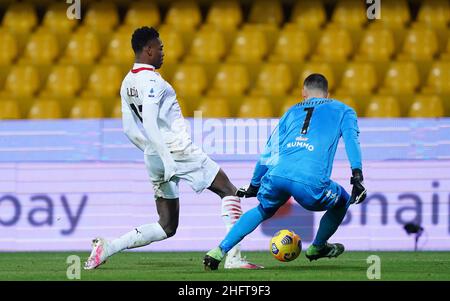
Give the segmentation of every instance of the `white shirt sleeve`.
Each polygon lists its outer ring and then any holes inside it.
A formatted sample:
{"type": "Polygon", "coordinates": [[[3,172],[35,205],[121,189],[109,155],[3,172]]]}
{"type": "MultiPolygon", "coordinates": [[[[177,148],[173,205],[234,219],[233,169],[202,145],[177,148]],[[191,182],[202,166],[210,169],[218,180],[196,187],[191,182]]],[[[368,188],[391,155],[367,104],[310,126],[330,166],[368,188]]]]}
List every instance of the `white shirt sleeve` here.
{"type": "Polygon", "coordinates": [[[157,120],[159,113],[159,102],[164,98],[164,86],[162,82],[151,80],[148,84],[139,91],[141,93],[143,104],[142,114],[143,122],[143,126],[150,144],[160,157],[164,165],[164,180],[169,181],[172,176],[176,173],[176,166],[174,161],[158,127],[157,120]]]}
{"type": "Polygon", "coordinates": [[[132,112],[127,102],[122,98],[122,122],[124,131],[129,140],[135,145],[142,151],[144,151],[147,145],[147,141],[146,137],[142,133],[140,129],[139,129],[137,116],[132,112]]]}

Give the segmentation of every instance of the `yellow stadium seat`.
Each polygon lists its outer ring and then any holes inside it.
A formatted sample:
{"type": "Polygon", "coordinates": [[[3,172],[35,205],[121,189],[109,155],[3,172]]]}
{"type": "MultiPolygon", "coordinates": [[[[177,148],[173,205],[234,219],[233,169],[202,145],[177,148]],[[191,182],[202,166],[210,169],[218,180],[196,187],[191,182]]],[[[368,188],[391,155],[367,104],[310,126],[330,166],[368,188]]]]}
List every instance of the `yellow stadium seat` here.
{"type": "Polygon", "coordinates": [[[114,65],[96,65],[93,70],[89,77],[86,89],[83,96],[101,97],[101,98],[117,96],[118,95],[122,80],[120,69],[114,65]]]}
{"type": "Polygon", "coordinates": [[[105,59],[104,57],[103,61],[104,63],[108,62],[112,62],[122,64],[127,64],[131,65],[133,63],[135,56],[133,51],[131,47],[131,35],[125,31],[120,32],[115,32],[107,47],[105,59]]]}
{"type": "Polygon", "coordinates": [[[166,17],[165,22],[170,25],[181,31],[187,31],[196,29],[202,20],[201,12],[197,2],[189,0],[182,1],[176,1],[171,4],[167,13],[166,17]]]}
{"type": "Polygon", "coordinates": [[[346,94],[337,94],[335,95],[330,95],[330,98],[334,99],[343,103],[349,106],[355,110],[358,114],[360,106],[363,107],[364,107],[364,105],[356,102],[355,98],[350,95],[346,94]]]}
{"type": "Polygon", "coordinates": [[[320,1],[298,0],[295,5],[292,14],[291,21],[298,24],[301,28],[310,29],[316,29],[322,26],[326,20],[326,13],[323,5],[320,1]]]}
{"type": "Polygon", "coordinates": [[[16,57],[17,57],[18,51],[18,47],[17,42],[13,34],[12,34],[8,31],[2,28],[1,30],[0,28],[0,65],[2,66],[11,64],[16,57]]]}
{"type": "Polygon", "coordinates": [[[78,24],[78,19],[68,19],[67,14],[68,5],[65,3],[58,2],[60,3],[53,3],[46,9],[43,20],[43,26],[49,29],[54,32],[63,34],[67,34],[71,32],[78,24]]]}
{"type": "Polygon", "coordinates": [[[302,97],[300,96],[287,96],[282,103],[282,105],[278,114],[280,117],[285,113],[293,106],[298,103],[299,103],[304,100],[300,98],[302,97]]]}
{"type": "Polygon", "coordinates": [[[100,101],[96,99],[88,99],[82,98],[78,100],[77,100],[72,108],[70,112],[70,118],[75,119],[101,118],[104,117],[103,109],[102,105],[100,101]]]}
{"type": "Polygon", "coordinates": [[[304,61],[310,50],[310,45],[309,40],[307,34],[303,30],[290,27],[286,27],[280,34],[278,38],[276,43],[275,48],[270,58],[273,61],[277,61],[288,62],[292,63],[304,61]]]}
{"type": "Polygon", "coordinates": [[[293,79],[288,65],[279,63],[274,63],[272,64],[265,64],[262,66],[257,78],[255,87],[253,91],[252,90],[252,95],[258,95],[275,96],[286,95],[292,86],[293,79]]]}
{"type": "Polygon", "coordinates": [[[24,62],[35,64],[48,64],[53,63],[56,59],[59,53],[59,47],[57,39],[54,34],[49,31],[43,30],[37,30],[31,37],[25,48],[25,52],[22,58],[23,58],[24,62]]]}
{"type": "Polygon", "coordinates": [[[100,53],[100,45],[96,35],[91,31],[86,28],[82,28],[80,27],[71,37],[65,52],[64,60],[70,63],[81,64],[92,64],[97,58],[100,53]]]}
{"type": "Polygon", "coordinates": [[[450,61],[438,61],[434,62],[428,75],[426,83],[424,90],[428,90],[435,93],[450,93],[450,61]]]}
{"type": "Polygon", "coordinates": [[[236,64],[222,64],[219,68],[216,74],[211,88],[209,94],[213,95],[232,96],[240,96],[244,94],[248,89],[250,84],[250,80],[248,72],[244,65],[236,64]]]}
{"type": "Polygon", "coordinates": [[[33,66],[25,65],[14,65],[8,75],[6,79],[5,86],[5,90],[9,96],[18,97],[27,97],[35,95],[38,90],[40,85],[40,81],[39,76],[37,70],[33,66]]]}
{"type": "Polygon", "coordinates": [[[223,36],[221,32],[217,30],[202,30],[197,33],[192,43],[189,58],[193,61],[197,62],[214,63],[220,61],[224,57],[226,48],[225,41],[223,36]]]}
{"type": "Polygon", "coordinates": [[[280,2],[276,0],[260,0],[252,2],[250,9],[248,21],[251,23],[267,23],[274,24],[278,26],[281,24],[284,18],[283,14],[283,10],[280,2]]]}
{"type": "Polygon", "coordinates": [[[175,63],[179,61],[184,55],[185,49],[181,35],[181,33],[174,29],[166,26],[159,29],[160,38],[164,46],[164,61],[168,63],[175,63]]]}
{"type": "Polygon", "coordinates": [[[186,97],[199,96],[203,94],[207,87],[207,79],[205,71],[201,65],[191,64],[184,64],[179,66],[175,72],[172,82],[176,92],[182,97],[186,97]]]}
{"type": "Polygon", "coordinates": [[[384,26],[393,30],[406,27],[404,26],[409,23],[411,19],[411,17],[407,1],[405,0],[395,0],[393,1],[384,1],[381,6],[382,8],[381,15],[381,19],[374,21],[380,23],[384,26]]]}
{"type": "Polygon", "coordinates": [[[201,104],[197,107],[196,111],[202,111],[202,117],[207,118],[224,118],[231,117],[230,107],[226,98],[216,97],[206,97],[202,99],[201,104]]]}
{"type": "Polygon", "coordinates": [[[411,105],[409,112],[409,117],[418,118],[429,118],[444,117],[444,106],[442,100],[439,96],[435,95],[419,95],[418,94],[411,105]]]}
{"type": "Polygon", "coordinates": [[[214,1],[211,5],[208,11],[206,21],[207,23],[212,24],[223,30],[230,30],[232,31],[239,27],[242,22],[242,13],[241,8],[237,0],[221,0],[219,1],[214,1]]]}
{"type": "Polygon", "coordinates": [[[418,22],[422,22],[430,25],[434,28],[443,28],[447,27],[450,20],[450,3],[446,0],[428,0],[426,1],[422,1],[419,9],[417,18],[418,22]]]}
{"type": "Polygon", "coordinates": [[[418,87],[420,82],[418,69],[414,62],[410,61],[411,62],[394,62],[390,64],[386,73],[382,87],[380,91],[396,94],[403,93],[414,93],[418,87]]]}
{"type": "Polygon", "coordinates": [[[21,117],[19,106],[17,101],[12,99],[1,99],[0,102],[0,120],[9,119],[20,119],[21,117]]]}
{"type": "Polygon", "coordinates": [[[372,92],[376,88],[377,82],[377,77],[376,72],[374,66],[370,63],[356,63],[350,63],[346,68],[343,75],[340,86],[339,91],[346,93],[353,94],[367,94],[372,92]]]}
{"type": "Polygon", "coordinates": [[[28,119],[58,119],[62,118],[62,114],[61,107],[58,101],[53,99],[39,99],[32,105],[28,115],[28,119]]]}
{"type": "Polygon", "coordinates": [[[272,109],[272,106],[268,98],[262,97],[256,97],[248,96],[243,99],[238,112],[238,118],[267,118],[276,117],[272,109]]]}
{"type": "Polygon", "coordinates": [[[241,30],[236,36],[232,46],[231,53],[228,58],[229,62],[259,62],[266,56],[268,48],[266,38],[263,32],[259,31],[251,30],[241,30]]]}
{"type": "Polygon", "coordinates": [[[401,113],[400,112],[400,106],[397,99],[392,96],[383,96],[377,95],[372,97],[369,103],[365,112],[365,117],[374,118],[395,118],[400,117],[401,113]]]}
{"type": "Polygon", "coordinates": [[[334,10],[332,16],[332,22],[339,24],[341,26],[348,28],[359,28],[363,26],[367,22],[366,7],[364,1],[352,0],[339,0],[334,10]]]}
{"type": "Polygon", "coordinates": [[[116,7],[114,3],[106,1],[101,2],[94,2],[90,4],[88,9],[84,18],[84,23],[87,27],[96,32],[108,32],[112,30],[116,27],[119,22],[119,15],[116,7]]]}
{"type": "Polygon", "coordinates": [[[411,28],[406,35],[403,45],[402,51],[399,55],[399,59],[420,60],[432,60],[434,56],[438,50],[438,42],[437,37],[435,33],[431,28],[424,26],[417,26],[411,28]]]}
{"type": "Polygon", "coordinates": [[[314,55],[312,59],[316,61],[337,62],[341,62],[346,61],[351,54],[353,49],[351,37],[347,30],[339,27],[329,26],[323,31],[319,39],[317,47],[314,55]]]}
{"type": "Polygon", "coordinates": [[[13,32],[21,34],[31,32],[37,24],[38,20],[36,13],[33,6],[29,3],[14,3],[9,6],[5,13],[3,17],[3,26],[13,32]]]}
{"type": "Polygon", "coordinates": [[[364,35],[360,43],[359,51],[355,57],[355,60],[382,61],[389,61],[392,57],[395,51],[395,45],[393,33],[387,28],[378,28],[372,27],[367,30],[364,35]]]}
{"type": "Polygon", "coordinates": [[[151,26],[155,27],[159,25],[161,21],[160,12],[158,7],[156,3],[144,1],[136,2],[131,3],[126,14],[124,21],[125,25],[137,28],[144,26],[151,26]]]}
{"type": "Polygon", "coordinates": [[[69,65],[56,65],[51,71],[49,75],[44,89],[41,94],[43,96],[48,96],[64,98],[70,98],[76,95],[79,90],[81,86],[81,78],[80,74],[78,70],[75,66],[69,65]]]}
{"type": "Polygon", "coordinates": [[[325,63],[311,62],[313,63],[308,63],[304,66],[301,74],[299,79],[298,88],[302,89],[304,80],[310,75],[314,73],[318,73],[321,74],[327,78],[328,84],[329,91],[330,91],[334,90],[335,86],[335,78],[333,70],[329,64],[325,63]]]}

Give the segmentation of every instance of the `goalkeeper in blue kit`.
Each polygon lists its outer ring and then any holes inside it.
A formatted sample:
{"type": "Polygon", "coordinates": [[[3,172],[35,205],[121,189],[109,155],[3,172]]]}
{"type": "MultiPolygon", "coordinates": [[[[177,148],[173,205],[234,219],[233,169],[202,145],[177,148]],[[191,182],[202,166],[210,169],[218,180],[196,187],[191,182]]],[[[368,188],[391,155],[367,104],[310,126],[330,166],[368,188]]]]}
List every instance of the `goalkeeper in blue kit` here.
{"type": "Polygon", "coordinates": [[[225,254],[256,228],[260,223],[269,218],[292,196],[305,209],[313,211],[326,211],[321,220],[315,239],[306,251],[306,256],[309,260],[336,257],[344,252],[344,245],[337,243],[328,243],[328,239],[334,234],[344,218],[350,204],[359,204],[367,197],[363,181],[361,154],[356,113],[352,108],[336,100],[328,98],[328,82],[322,74],[312,74],[305,79],[302,91],[303,101],[290,108],[281,118],[278,125],[270,136],[265,149],[256,165],[249,187],[239,189],[238,194],[247,198],[256,196],[261,204],[242,215],[217,248],[210,250],[204,258],[204,265],[206,270],[216,270],[225,254]],[[344,140],[346,151],[352,170],[352,176],[350,182],[353,186],[351,196],[337,183],[330,179],[334,157],[341,135],[344,140]]]}

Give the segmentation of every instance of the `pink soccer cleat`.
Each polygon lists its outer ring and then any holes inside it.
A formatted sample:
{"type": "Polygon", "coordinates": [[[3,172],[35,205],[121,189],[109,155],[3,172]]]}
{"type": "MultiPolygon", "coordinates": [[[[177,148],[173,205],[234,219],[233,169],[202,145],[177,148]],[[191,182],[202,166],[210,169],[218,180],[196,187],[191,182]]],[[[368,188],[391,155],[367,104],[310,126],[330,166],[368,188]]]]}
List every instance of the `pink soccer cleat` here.
{"type": "Polygon", "coordinates": [[[254,264],[247,261],[245,257],[235,256],[231,257],[227,255],[224,266],[225,269],[263,269],[264,267],[260,265],[254,264]]]}
{"type": "Polygon", "coordinates": [[[101,265],[105,263],[108,257],[106,253],[107,245],[107,241],[101,238],[97,238],[92,241],[92,246],[93,248],[89,257],[85,263],[84,268],[85,270],[89,270],[94,269],[101,265]]]}

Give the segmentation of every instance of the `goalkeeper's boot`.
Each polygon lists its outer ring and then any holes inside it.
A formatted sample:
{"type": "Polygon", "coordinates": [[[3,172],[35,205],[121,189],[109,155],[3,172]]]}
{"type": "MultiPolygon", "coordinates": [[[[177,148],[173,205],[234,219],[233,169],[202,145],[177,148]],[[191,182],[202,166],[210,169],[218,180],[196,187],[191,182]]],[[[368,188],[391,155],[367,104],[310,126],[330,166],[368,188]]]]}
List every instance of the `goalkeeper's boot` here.
{"type": "Polygon", "coordinates": [[[245,259],[247,258],[245,257],[241,257],[241,253],[239,248],[235,250],[237,251],[233,252],[233,248],[227,255],[224,266],[225,269],[262,269],[265,267],[255,264],[251,263],[245,259]]]}
{"type": "Polygon", "coordinates": [[[312,245],[310,245],[306,251],[306,256],[310,261],[315,260],[322,258],[329,257],[327,258],[337,257],[343,253],[345,249],[343,245],[338,243],[332,244],[326,243],[326,244],[320,247],[312,245]]]}
{"type": "Polygon", "coordinates": [[[108,258],[107,251],[108,247],[107,245],[107,241],[102,238],[97,238],[92,241],[92,246],[93,248],[89,257],[86,262],[85,261],[84,268],[85,270],[89,270],[94,269],[101,265],[105,263],[107,258],[108,258]]]}
{"type": "Polygon", "coordinates": [[[218,247],[209,251],[205,256],[203,261],[204,267],[206,271],[213,270],[217,270],[219,265],[222,260],[224,256],[221,249],[218,247]]]}

